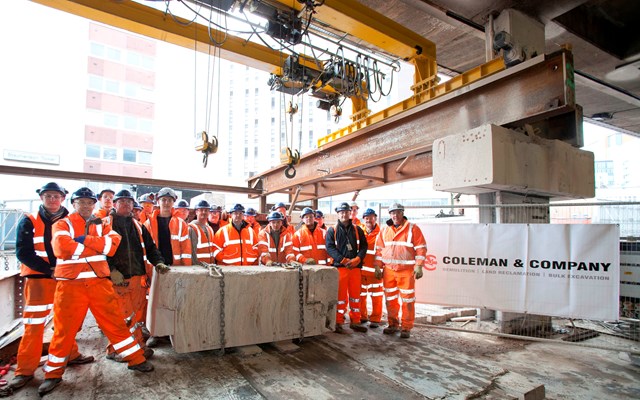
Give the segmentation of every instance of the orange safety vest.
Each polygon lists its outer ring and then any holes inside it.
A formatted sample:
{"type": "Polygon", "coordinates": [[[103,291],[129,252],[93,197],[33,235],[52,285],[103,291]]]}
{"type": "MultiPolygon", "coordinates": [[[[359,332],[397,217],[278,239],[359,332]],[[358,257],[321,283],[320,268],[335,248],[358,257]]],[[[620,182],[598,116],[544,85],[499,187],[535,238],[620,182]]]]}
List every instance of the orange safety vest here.
{"type": "MultiPolygon", "coordinates": [[[[185,221],[177,217],[172,216],[170,220],[169,225],[171,247],[174,259],[172,265],[175,266],[192,266],[191,253],[191,242],[188,233],[188,226],[185,221]]],[[[157,246],[159,245],[158,232],[158,222],[159,210],[155,210],[149,219],[145,222],[145,226],[151,234],[153,239],[157,246]]]]}
{"type": "Polygon", "coordinates": [[[98,277],[102,278],[110,276],[110,270],[107,260],[107,256],[113,256],[121,240],[121,236],[116,232],[111,230],[111,225],[99,219],[92,219],[88,225],[84,218],[77,213],[73,213],[53,224],[52,235],[52,243],[54,252],[57,257],[57,263],[53,277],[59,280],[81,279],[98,277]],[[73,239],[85,235],[84,243],[78,243],[73,239]]]}
{"type": "Polygon", "coordinates": [[[253,229],[245,223],[244,229],[239,233],[231,222],[220,228],[215,235],[214,242],[220,248],[215,251],[215,258],[225,265],[255,265],[258,259],[257,238],[253,229]]]}
{"type": "MultiPolygon", "coordinates": [[[[29,218],[34,226],[33,235],[33,241],[35,254],[40,257],[46,262],[50,262],[46,251],[44,239],[45,225],[38,212],[31,214],[26,214],[25,217],[29,218]]],[[[22,262],[20,276],[41,275],[45,276],[45,274],[39,271],[32,269],[22,262]]]]}
{"type": "Polygon", "coordinates": [[[304,224],[303,224],[293,236],[293,244],[292,248],[298,262],[304,263],[309,258],[313,258],[317,261],[318,265],[325,265],[332,263],[327,259],[329,258],[326,249],[326,231],[317,225],[313,232],[304,224]]]}
{"type": "Polygon", "coordinates": [[[295,256],[292,249],[292,238],[288,229],[283,226],[280,229],[280,241],[278,249],[271,236],[272,229],[270,225],[258,233],[258,242],[257,246],[260,256],[260,260],[263,264],[270,260],[280,263],[284,263],[294,260],[295,256]]]}
{"type": "Polygon", "coordinates": [[[372,277],[375,272],[374,264],[375,256],[375,248],[376,240],[380,231],[380,226],[377,224],[371,232],[367,232],[365,226],[364,230],[365,230],[368,247],[367,254],[364,259],[362,269],[362,273],[371,273],[372,277]]]}
{"type": "Polygon", "coordinates": [[[206,263],[215,264],[215,252],[219,249],[214,242],[215,235],[212,228],[206,223],[204,227],[194,221],[189,224],[190,228],[195,230],[197,234],[197,240],[196,249],[197,261],[206,262],[206,263]]]}
{"type": "Polygon", "coordinates": [[[389,267],[395,271],[413,269],[416,265],[421,266],[425,263],[427,248],[426,241],[419,227],[410,223],[406,219],[402,226],[395,228],[389,220],[387,226],[383,227],[376,241],[376,256],[374,264],[380,265],[384,264],[385,268],[389,267]]]}

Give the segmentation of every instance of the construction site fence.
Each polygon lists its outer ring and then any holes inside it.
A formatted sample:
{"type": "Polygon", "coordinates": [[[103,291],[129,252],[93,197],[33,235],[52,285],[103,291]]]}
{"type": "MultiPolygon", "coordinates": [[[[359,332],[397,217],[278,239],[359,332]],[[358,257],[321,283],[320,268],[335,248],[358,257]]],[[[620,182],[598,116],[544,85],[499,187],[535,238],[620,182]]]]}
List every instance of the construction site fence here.
{"type": "MultiPolygon", "coordinates": [[[[537,223],[560,224],[618,224],[620,231],[620,283],[619,318],[613,321],[583,320],[526,314],[503,313],[498,310],[477,310],[475,315],[460,316],[452,307],[441,307],[452,311],[447,322],[438,325],[445,329],[472,331],[479,333],[493,332],[506,337],[514,335],[533,340],[555,340],[559,342],[579,343],[587,347],[602,347],[620,351],[620,346],[635,354],[640,353],[640,202],[560,202],[556,203],[491,204],[463,204],[406,207],[405,214],[410,220],[431,223],[537,223]],[[599,346],[590,345],[590,338],[595,338],[599,346]]],[[[384,215],[385,209],[381,206],[379,215],[384,215]]]]}

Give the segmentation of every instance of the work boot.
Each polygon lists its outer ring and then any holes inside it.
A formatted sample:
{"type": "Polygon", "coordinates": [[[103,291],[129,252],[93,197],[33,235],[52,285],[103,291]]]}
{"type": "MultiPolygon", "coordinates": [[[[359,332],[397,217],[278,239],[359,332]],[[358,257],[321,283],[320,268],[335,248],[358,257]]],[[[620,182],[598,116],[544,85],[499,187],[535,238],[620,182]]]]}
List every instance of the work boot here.
{"type": "Polygon", "coordinates": [[[367,318],[361,318],[361,323],[365,323],[369,322],[369,319],[367,318]]]}
{"type": "Polygon", "coordinates": [[[38,391],[38,392],[41,397],[47,394],[52,391],[62,382],[62,378],[47,378],[49,379],[45,379],[43,383],[39,386],[38,391]]]}
{"type": "Polygon", "coordinates": [[[342,326],[341,324],[336,324],[335,331],[333,332],[341,334],[345,334],[346,332],[342,326]]]}
{"type": "Polygon", "coordinates": [[[85,356],[81,354],[80,355],[72,360],[68,361],[67,365],[69,366],[74,365],[78,365],[90,363],[94,361],[94,357],[92,356],[85,356]]]}
{"type": "Polygon", "coordinates": [[[167,336],[152,336],[147,340],[146,345],[148,347],[158,347],[164,344],[170,343],[169,337],[167,336]]]}
{"type": "Polygon", "coordinates": [[[111,352],[106,355],[106,358],[110,360],[122,363],[122,362],[126,362],[121,355],[115,352],[111,352]]]}
{"type": "Polygon", "coordinates": [[[154,354],[154,350],[150,348],[146,347],[143,354],[146,360],[150,359],[154,354]]]}
{"type": "Polygon", "coordinates": [[[410,331],[408,330],[402,330],[400,334],[400,338],[405,338],[403,339],[410,338],[410,331]]]}
{"type": "Polygon", "coordinates": [[[350,328],[355,331],[365,333],[368,331],[367,327],[366,327],[362,325],[354,324],[350,324],[350,328]]]}
{"type": "Polygon", "coordinates": [[[370,322],[369,327],[373,329],[374,329],[379,327],[379,323],[377,322],[370,322]]]}
{"type": "Polygon", "coordinates": [[[128,366],[128,369],[131,370],[142,372],[150,372],[154,370],[154,365],[147,361],[143,362],[143,363],[131,366],[128,366]]]}
{"type": "Polygon", "coordinates": [[[149,339],[151,336],[151,335],[147,327],[143,325],[141,328],[142,336],[145,341],[149,339]]]}
{"type": "Polygon", "coordinates": [[[395,326],[388,326],[383,329],[383,334],[391,335],[397,333],[399,330],[399,328],[395,326]]]}
{"type": "Polygon", "coordinates": [[[16,375],[11,381],[8,386],[13,389],[17,389],[21,388],[27,384],[32,378],[33,380],[33,375],[16,375]]]}

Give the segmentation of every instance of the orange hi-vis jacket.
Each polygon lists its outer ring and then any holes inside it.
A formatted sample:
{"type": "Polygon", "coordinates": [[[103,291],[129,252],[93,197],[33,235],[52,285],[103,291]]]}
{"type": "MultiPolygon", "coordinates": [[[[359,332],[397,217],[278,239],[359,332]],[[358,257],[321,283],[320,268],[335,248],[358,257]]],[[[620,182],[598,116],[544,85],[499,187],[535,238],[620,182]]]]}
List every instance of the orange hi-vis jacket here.
{"type": "MultiPolygon", "coordinates": [[[[38,257],[44,261],[49,267],[48,273],[38,270],[33,265],[30,267],[25,260],[20,253],[20,249],[17,249],[18,258],[23,258],[21,261],[21,271],[20,275],[24,277],[32,276],[43,277],[47,277],[51,278],[53,272],[50,267],[56,267],[56,259],[50,261],[45,242],[48,238],[46,232],[47,227],[46,222],[42,217],[39,211],[32,214],[26,214],[25,217],[29,219],[33,227],[32,234],[32,238],[33,252],[27,256],[32,257],[34,253],[36,258],[33,258],[33,262],[41,264],[38,257]]],[[[24,233],[19,231],[18,235],[24,233]]]]}
{"type": "Polygon", "coordinates": [[[295,260],[295,257],[292,247],[292,238],[288,228],[281,226],[280,231],[279,244],[274,243],[273,238],[271,235],[272,230],[271,226],[267,226],[259,232],[257,248],[260,255],[260,262],[265,265],[268,261],[272,261],[280,263],[284,263],[295,260]]]}
{"type": "Polygon", "coordinates": [[[223,226],[216,232],[214,240],[215,244],[220,248],[216,250],[215,256],[218,261],[224,265],[234,265],[238,266],[243,265],[256,265],[258,259],[257,240],[257,236],[252,228],[243,220],[240,233],[231,222],[223,226]]]}
{"type": "Polygon", "coordinates": [[[426,258],[427,248],[426,241],[419,227],[411,223],[405,218],[404,223],[397,228],[393,226],[392,220],[387,221],[387,226],[383,227],[376,241],[376,256],[374,265],[383,266],[398,271],[412,269],[416,266],[423,266],[426,258]]]}
{"type": "Polygon", "coordinates": [[[254,231],[256,235],[258,235],[262,228],[262,227],[258,221],[254,221],[254,222],[249,224],[249,225],[254,231]]]}
{"type": "Polygon", "coordinates": [[[375,270],[374,266],[375,256],[375,246],[378,235],[380,231],[380,226],[377,224],[371,232],[367,232],[366,227],[362,228],[365,232],[368,246],[367,252],[363,262],[362,270],[362,274],[368,274],[374,277],[375,270]]]}
{"type": "Polygon", "coordinates": [[[214,241],[215,235],[212,228],[207,223],[203,226],[194,221],[189,224],[189,228],[193,230],[197,235],[197,243],[192,243],[192,248],[195,244],[197,261],[206,263],[215,264],[215,254],[219,249],[214,241]]]}
{"type": "Polygon", "coordinates": [[[326,250],[326,231],[317,225],[313,232],[313,233],[304,223],[293,236],[293,246],[292,248],[298,262],[305,263],[308,257],[316,260],[319,265],[323,265],[332,264],[328,260],[328,254],[326,250]]]}
{"type": "MultiPolygon", "coordinates": [[[[148,260],[146,247],[143,235],[142,227],[142,223],[134,218],[131,219],[138,233],[143,255],[143,261],[148,271],[149,271],[149,268],[153,267],[153,264],[148,260]]],[[[111,215],[108,216],[102,219],[104,220],[102,221],[112,226],[112,219],[111,215]]]]}
{"type": "MultiPolygon", "coordinates": [[[[191,242],[189,238],[189,232],[187,223],[178,217],[172,216],[169,223],[169,228],[171,239],[171,248],[173,255],[173,261],[171,265],[176,266],[192,266],[191,251],[191,242]]],[[[155,210],[150,218],[145,223],[145,227],[149,230],[156,245],[159,246],[158,227],[158,222],[157,218],[160,212],[159,210],[155,210]]]]}
{"type": "Polygon", "coordinates": [[[56,222],[53,227],[52,241],[54,252],[57,257],[57,263],[54,274],[55,278],[59,280],[82,279],[99,277],[104,278],[110,276],[110,270],[107,260],[107,256],[113,256],[121,240],[121,236],[116,232],[111,230],[111,226],[97,218],[92,218],[87,222],[79,213],[72,213],[68,217],[56,222]],[[84,243],[75,242],[74,238],[85,236],[84,243]]]}

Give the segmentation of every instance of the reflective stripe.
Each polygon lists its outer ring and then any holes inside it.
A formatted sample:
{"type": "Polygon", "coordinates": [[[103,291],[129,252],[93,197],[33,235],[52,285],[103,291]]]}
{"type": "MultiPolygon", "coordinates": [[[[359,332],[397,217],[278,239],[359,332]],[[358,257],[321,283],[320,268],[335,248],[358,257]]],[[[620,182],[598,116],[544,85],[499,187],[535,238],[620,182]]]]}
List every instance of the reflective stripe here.
{"type": "Polygon", "coordinates": [[[103,254],[107,255],[111,249],[112,245],[112,240],[110,236],[111,235],[108,235],[104,237],[105,241],[105,245],[104,247],[103,254]]]}
{"type": "Polygon", "coordinates": [[[336,311],[339,313],[342,314],[346,313],[345,312],[345,310],[344,309],[340,309],[336,311]]]}
{"type": "Polygon", "coordinates": [[[29,305],[25,306],[24,311],[27,312],[39,312],[44,311],[51,310],[53,306],[53,304],[48,304],[44,305],[29,305]]]}
{"type": "Polygon", "coordinates": [[[46,372],[51,372],[56,370],[62,368],[61,366],[51,366],[47,364],[43,367],[43,371],[46,372]]]}
{"type": "Polygon", "coordinates": [[[398,295],[397,294],[392,296],[387,296],[386,299],[387,301],[394,300],[398,298],[398,295]]]}
{"type": "Polygon", "coordinates": [[[424,245],[418,245],[413,248],[417,249],[421,248],[425,248],[428,246],[424,245]]]}
{"type": "Polygon", "coordinates": [[[179,260],[181,259],[181,255],[175,255],[173,256],[174,260],[179,260]]]}
{"type": "Polygon", "coordinates": [[[36,244],[40,243],[44,243],[44,237],[40,236],[36,237],[33,238],[33,243],[36,244]]]}
{"type": "Polygon", "coordinates": [[[224,259],[223,262],[227,264],[230,264],[242,261],[240,257],[237,258],[229,259],[224,259]]]}
{"type": "Polygon", "coordinates": [[[205,258],[211,258],[211,255],[210,254],[202,253],[198,253],[197,256],[198,259],[205,258]]]}
{"type": "Polygon", "coordinates": [[[346,304],[346,302],[344,301],[338,301],[337,304],[340,305],[346,304]]]}
{"type": "Polygon", "coordinates": [[[106,256],[102,255],[96,255],[94,256],[86,257],[79,259],[67,260],[57,259],[57,265],[74,264],[75,264],[98,261],[106,261],[106,256]]]}
{"type": "Polygon", "coordinates": [[[318,261],[318,265],[325,265],[327,264],[326,260],[318,260],[317,263],[318,261]]]}
{"type": "Polygon", "coordinates": [[[415,297],[411,297],[413,298],[403,298],[403,302],[408,303],[416,302],[415,301],[415,297]]]}
{"type": "Polygon", "coordinates": [[[351,298],[350,296],[349,301],[351,303],[356,303],[360,302],[360,298],[351,298]]]}
{"type": "Polygon", "coordinates": [[[48,257],[48,255],[46,251],[35,250],[35,254],[40,257],[48,257]]]}
{"type": "Polygon", "coordinates": [[[322,244],[318,244],[320,245],[317,245],[317,249],[326,249],[326,245],[322,244]]]}
{"type": "Polygon", "coordinates": [[[41,318],[23,318],[23,324],[26,325],[38,325],[43,324],[46,322],[46,318],[48,317],[43,317],[41,318]]]}
{"type": "Polygon", "coordinates": [[[408,294],[415,293],[415,289],[400,289],[400,293],[404,294],[408,294]]]}
{"type": "Polygon", "coordinates": [[[362,269],[362,271],[375,273],[375,268],[363,266],[362,269]]]}
{"type": "Polygon", "coordinates": [[[371,293],[372,298],[373,297],[376,297],[383,296],[383,292],[375,292],[371,293]]]}
{"type": "Polygon", "coordinates": [[[71,258],[74,259],[78,259],[82,253],[84,249],[84,245],[79,243],[78,244],[71,258]]]}
{"type": "Polygon", "coordinates": [[[240,239],[237,239],[233,240],[228,240],[225,244],[225,245],[240,244],[241,244],[241,240],[240,239]]]}
{"type": "Polygon", "coordinates": [[[113,345],[114,350],[118,351],[120,349],[134,342],[135,341],[132,335],[124,340],[118,343],[113,345]]]}
{"type": "Polygon", "coordinates": [[[406,265],[415,264],[415,259],[413,260],[409,260],[389,259],[382,259],[383,263],[388,264],[393,264],[406,265]]]}
{"type": "Polygon", "coordinates": [[[311,250],[313,248],[310,244],[309,246],[304,246],[299,248],[298,250],[301,251],[311,250]]]}
{"type": "Polygon", "coordinates": [[[192,258],[190,253],[183,253],[181,257],[184,259],[190,259],[192,258]]]}
{"type": "Polygon", "coordinates": [[[51,354],[49,354],[48,357],[48,361],[52,363],[64,363],[67,359],[67,357],[62,358],[60,357],[55,356],[51,354]]]}
{"type": "Polygon", "coordinates": [[[385,245],[388,246],[393,246],[391,245],[410,247],[414,247],[412,243],[411,242],[397,241],[388,241],[390,242],[385,242],[385,245]]]}
{"type": "Polygon", "coordinates": [[[60,236],[71,236],[71,234],[67,231],[57,231],[53,236],[54,238],[60,236]]]}
{"type": "Polygon", "coordinates": [[[383,290],[387,293],[390,293],[396,291],[397,291],[398,288],[396,287],[392,288],[386,288],[383,290]]]}
{"type": "Polygon", "coordinates": [[[359,308],[351,308],[352,313],[353,312],[358,312],[359,314],[360,310],[359,308]]]}
{"type": "Polygon", "coordinates": [[[375,250],[373,249],[369,250],[367,250],[366,254],[374,255],[375,254],[375,250]]]}
{"type": "Polygon", "coordinates": [[[138,343],[136,345],[124,351],[120,352],[117,353],[124,358],[132,354],[141,349],[138,343]]]}
{"type": "Polygon", "coordinates": [[[416,255],[415,258],[417,260],[426,260],[426,257],[424,256],[416,255]]]}
{"type": "Polygon", "coordinates": [[[257,257],[247,257],[246,259],[247,261],[252,263],[256,261],[257,257]]]}
{"type": "Polygon", "coordinates": [[[82,279],[93,278],[97,278],[97,275],[92,271],[85,271],[87,272],[83,272],[79,273],[76,279],[82,279]]]}

